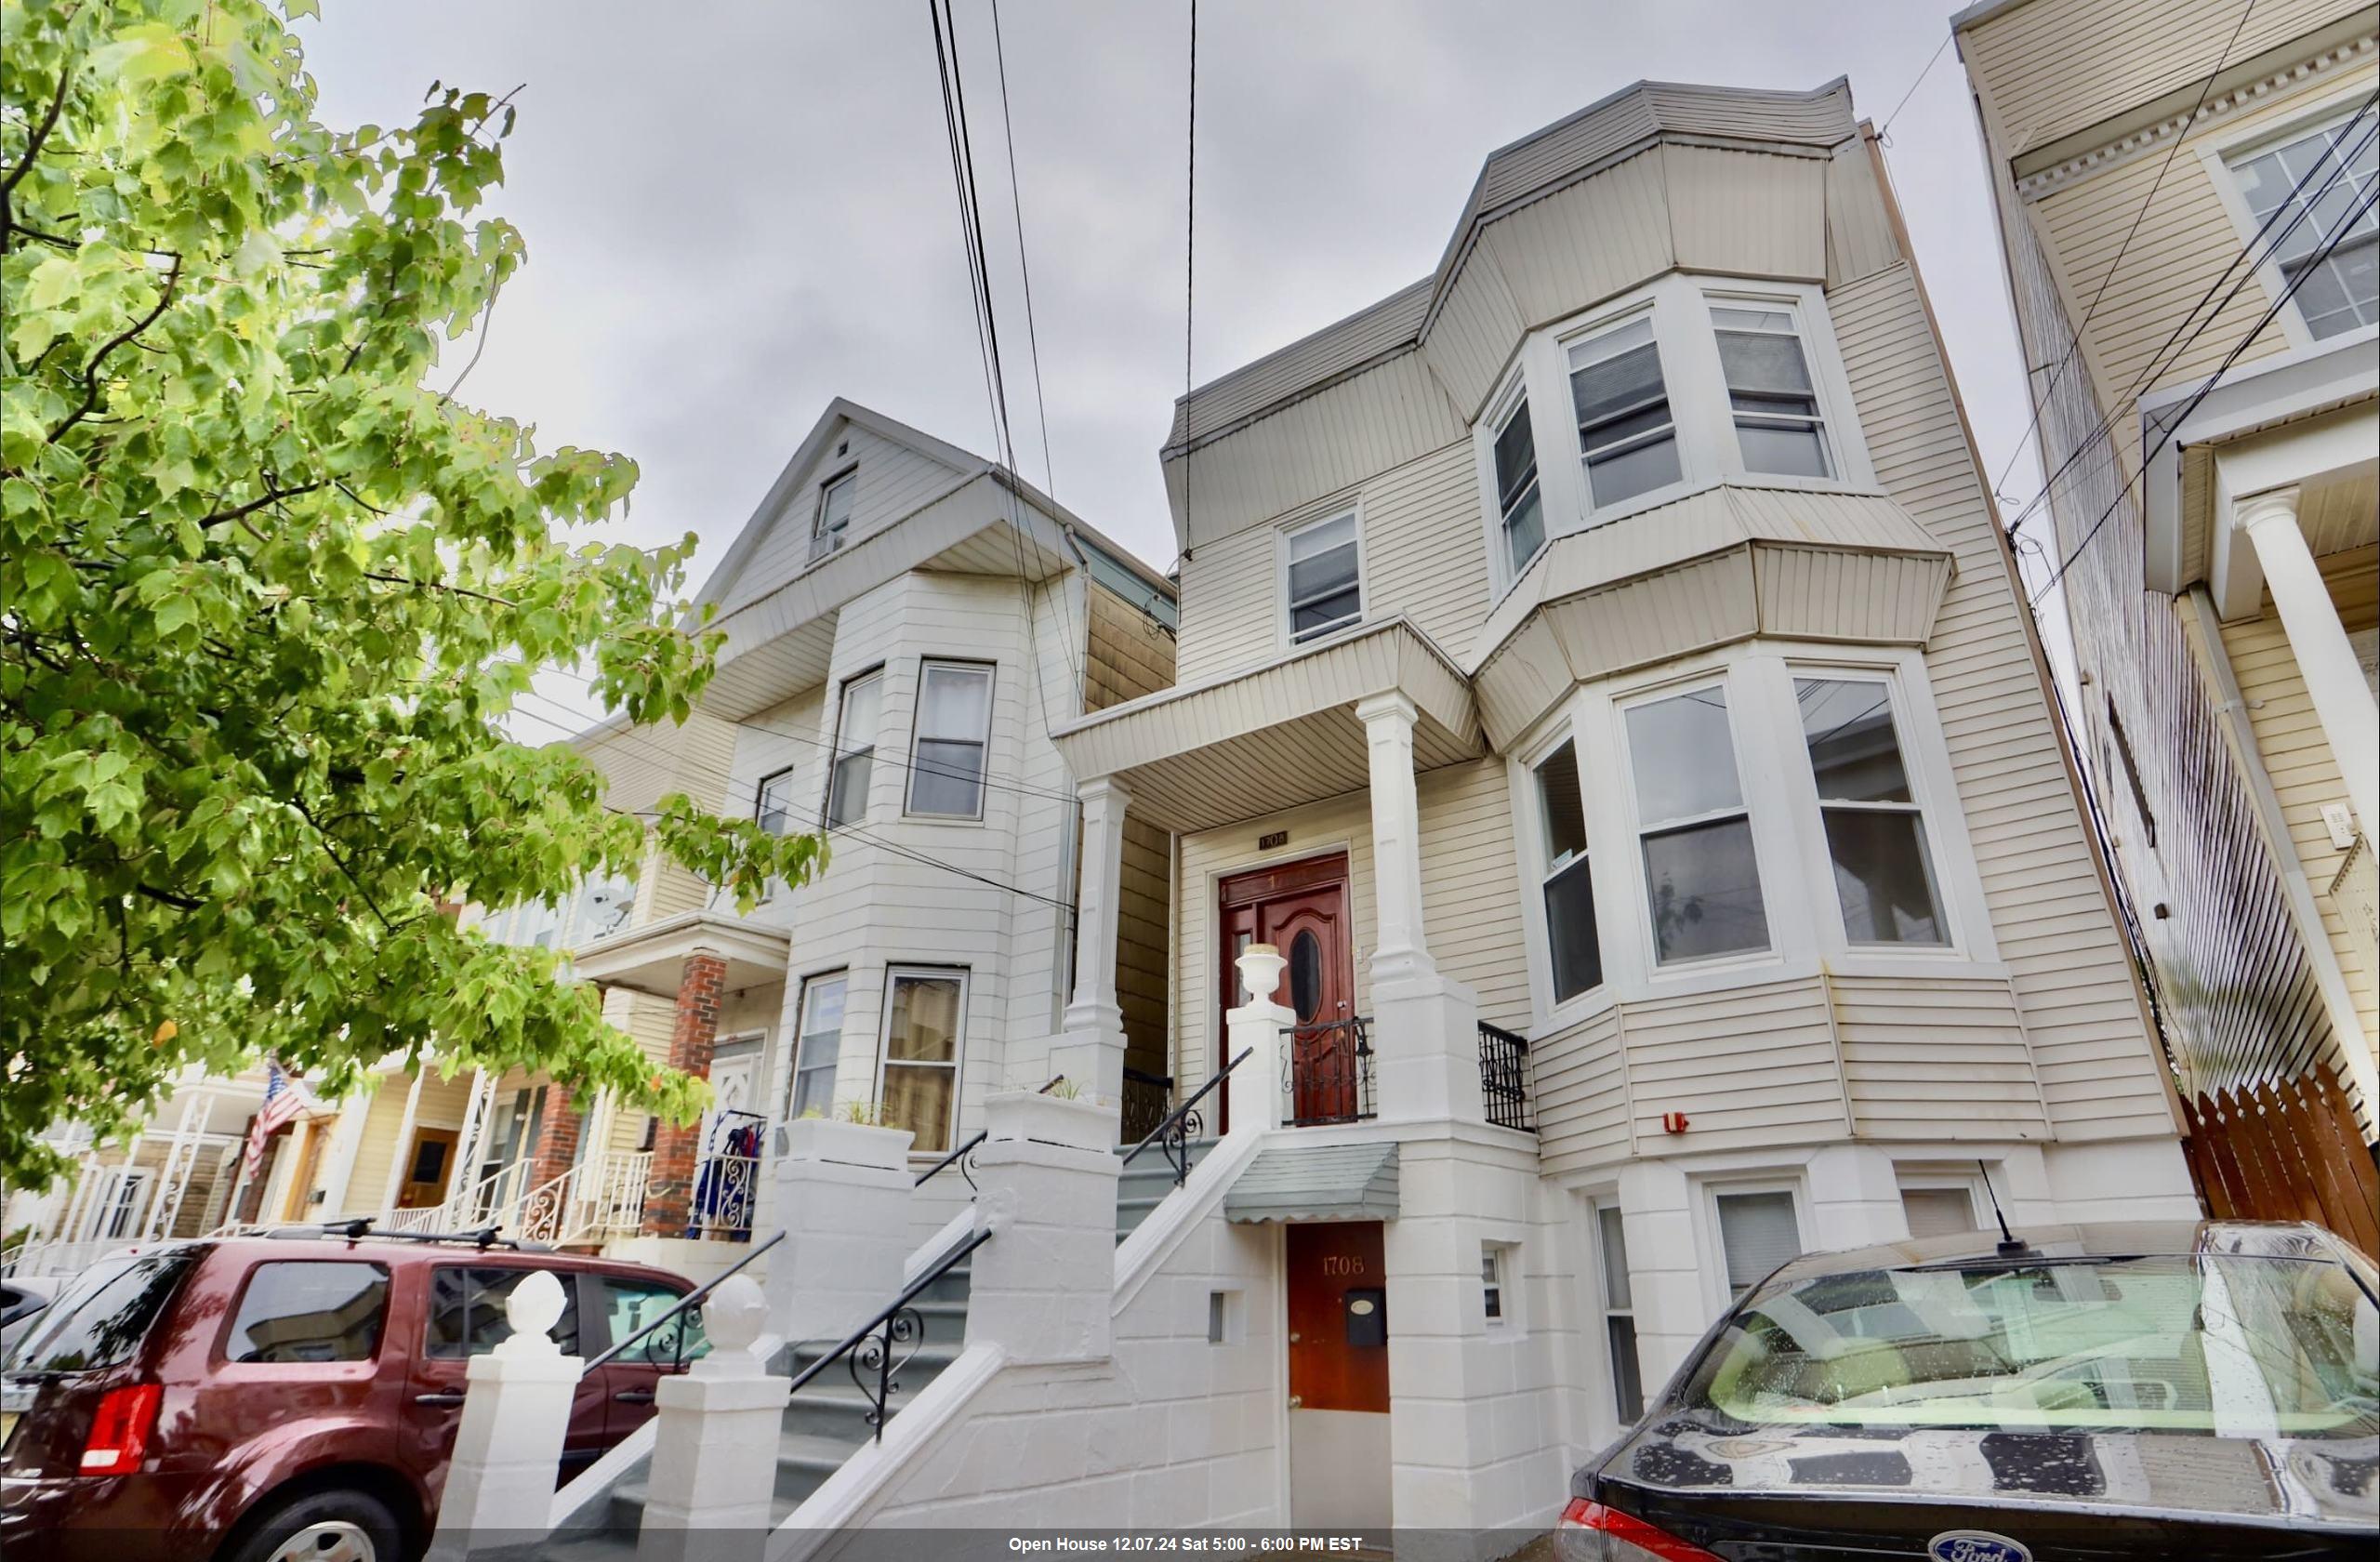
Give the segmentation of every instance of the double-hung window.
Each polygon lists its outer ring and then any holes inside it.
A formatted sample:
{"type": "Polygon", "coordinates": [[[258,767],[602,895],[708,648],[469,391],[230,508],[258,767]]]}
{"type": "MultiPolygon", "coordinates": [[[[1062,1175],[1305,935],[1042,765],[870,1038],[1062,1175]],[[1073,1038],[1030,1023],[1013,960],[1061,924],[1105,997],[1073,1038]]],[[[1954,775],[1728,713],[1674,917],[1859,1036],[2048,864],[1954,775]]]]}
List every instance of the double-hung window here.
{"type": "Polygon", "coordinates": [[[1360,620],[1362,611],[1356,516],[1352,510],[1291,531],[1286,535],[1287,556],[1286,576],[1287,606],[1292,642],[1303,642],[1360,620]]]}
{"type": "Polygon", "coordinates": [[[845,682],[839,705],[825,822],[831,829],[865,819],[872,774],[872,758],[879,724],[883,671],[881,668],[845,682]]]}
{"type": "Polygon", "coordinates": [[[1633,1294],[1622,1210],[1606,1203],[1595,1208],[1604,1306],[1605,1329],[1616,1414],[1622,1423],[1633,1423],[1644,1411],[1644,1398],[1633,1305],[1633,1294]]]}
{"type": "Polygon", "coordinates": [[[907,810],[911,814],[973,819],[983,814],[994,669],[982,664],[928,660],[922,663],[909,778],[907,810]]]}
{"type": "Polygon", "coordinates": [[[1558,1003],[1602,985],[1603,975],[1576,742],[1567,738],[1535,767],[1534,777],[1543,833],[1542,891],[1554,1002],[1558,1003]]]}
{"type": "Polygon", "coordinates": [[[1719,1192],[1713,1200],[1726,1285],[1731,1298],[1739,1300],[1775,1269],[1801,1253],[1802,1248],[1794,1196],[1789,1191],[1719,1192]]]}
{"type": "Polygon", "coordinates": [[[760,828],[771,836],[785,835],[794,823],[790,795],[794,773],[791,767],[776,771],[762,778],[756,788],[755,818],[760,828]]]}
{"type": "Polygon", "coordinates": [[[847,538],[856,490],[856,472],[848,470],[830,480],[821,488],[814,518],[809,558],[813,562],[840,549],[847,538]]]}
{"type": "Polygon", "coordinates": [[[1711,313],[1739,443],[1748,471],[1819,478],[1832,477],[1818,395],[1792,313],[1782,308],[1713,304],[1711,313]]]}
{"type": "Polygon", "coordinates": [[[2380,175],[2380,141],[2368,116],[2360,113],[2334,126],[2318,129],[2233,165],[2233,172],[2258,232],[2280,271],[2283,286],[2294,286],[2294,301],[2309,335],[2321,339],[2380,320],[2380,206],[2364,205],[2380,175]]]}
{"type": "Polygon", "coordinates": [[[1770,946],[1751,824],[1737,767],[1724,686],[1714,685],[1632,706],[1625,711],[1641,845],[1657,958],[1662,963],[1766,949],[1770,946]]]}
{"type": "Polygon", "coordinates": [[[1920,807],[1915,800],[1895,728],[1890,684],[1879,680],[1850,678],[1798,678],[1794,683],[1801,724],[1816,786],[1832,873],[1847,939],[1854,945],[1943,945],[1948,941],[1920,807]]]}
{"type": "Polygon", "coordinates": [[[880,1099],[884,1124],[912,1131],[915,1151],[937,1153],[948,1149],[955,1109],[966,980],[963,971],[893,968],[889,973],[880,1099]]]}
{"type": "Polygon", "coordinates": [[[1592,505],[1598,510],[1679,481],[1681,474],[1677,432],[1650,314],[1573,343],[1568,350],[1568,371],[1584,470],[1592,505]]]}
{"type": "Polygon", "coordinates": [[[840,972],[803,980],[794,1066],[784,1114],[787,1120],[811,1114],[827,1116],[832,1107],[845,1009],[848,974],[840,972]]]}
{"type": "Polygon", "coordinates": [[[1506,559],[1512,575],[1517,576],[1544,544],[1545,533],[1542,501],[1529,406],[1524,394],[1510,411],[1498,430],[1493,444],[1494,471],[1506,559]]]}

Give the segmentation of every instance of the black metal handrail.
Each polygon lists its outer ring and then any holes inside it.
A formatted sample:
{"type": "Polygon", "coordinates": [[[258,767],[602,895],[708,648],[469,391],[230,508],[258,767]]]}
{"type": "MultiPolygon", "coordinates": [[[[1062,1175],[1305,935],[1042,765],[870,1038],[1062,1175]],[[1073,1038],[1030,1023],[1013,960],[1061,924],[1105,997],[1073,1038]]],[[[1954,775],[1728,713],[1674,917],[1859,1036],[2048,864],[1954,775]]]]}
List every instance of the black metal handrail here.
{"type": "Polygon", "coordinates": [[[1484,1022],[1478,1023],[1480,1076],[1485,1111],[1488,1123],[1525,1132],[1536,1132],[1529,1117],[1527,1080],[1528,1041],[1525,1037],[1484,1022]]]}
{"type": "MultiPolygon", "coordinates": [[[[781,1229],[755,1246],[737,1262],[714,1278],[681,1297],[673,1305],[585,1365],[581,1378],[614,1360],[638,1341],[698,1305],[721,1284],[784,1240],[788,1233],[781,1229]]],[[[683,1365],[684,1330],[680,1330],[673,1351],[673,1367],[683,1365]]]]}
{"type": "Polygon", "coordinates": [[[855,1386],[871,1403],[866,1419],[879,1442],[889,1415],[889,1398],[901,1386],[894,1373],[916,1355],[925,1337],[925,1320],[911,1304],[959,1262],[993,1238],[992,1230],[978,1230],[904,1290],[886,1308],[792,1377],[787,1395],[799,1392],[834,1361],[851,1354],[849,1370],[855,1386]],[[895,1349],[903,1344],[910,1344],[908,1354],[896,1357],[895,1349]],[[873,1373],[876,1381],[872,1390],[864,1373],[873,1373]]]}
{"type": "Polygon", "coordinates": [[[1126,1139],[1135,1138],[1153,1129],[1171,1109],[1171,1094],[1175,1081],[1171,1076],[1154,1075],[1128,1065],[1123,1067],[1119,1126],[1126,1139]]]}
{"type": "Polygon", "coordinates": [[[1374,1096],[1374,1054],[1368,1036],[1369,1018],[1361,1016],[1337,1021],[1289,1026],[1283,1031],[1282,1086],[1289,1104],[1286,1118],[1291,1127],[1318,1126],[1369,1120],[1378,1115],[1374,1096]],[[1316,1043],[1328,1039],[1336,1043],[1326,1048],[1316,1043]]]}
{"type": "Polygon", "coordinates": [[[913,1187],[920,1187],[943,1170],[956,1163],[960,1163],[960,1172],[972,1189],[976,1187],[972,1172],[972,1153],[988,1139],[987,1131],[979,1131],[977,1134],[947,1154],[914,1179],[913,1187]]]}
{"type": "Polygon", "coordinates": [[[1191,1166],[1187,1146],[1194,1132],[1204,1124],[1197,1109],[1198,1104],[1254,1052],[1251,1046],[1228,1062],[1170,1114],[1163,1122],[1122,1158],[1127,1167],[1153,1144],[1161,1144],[1169,1162],[1174,1167],[1176,1187],[1184,1185],[1191,1166]]]}

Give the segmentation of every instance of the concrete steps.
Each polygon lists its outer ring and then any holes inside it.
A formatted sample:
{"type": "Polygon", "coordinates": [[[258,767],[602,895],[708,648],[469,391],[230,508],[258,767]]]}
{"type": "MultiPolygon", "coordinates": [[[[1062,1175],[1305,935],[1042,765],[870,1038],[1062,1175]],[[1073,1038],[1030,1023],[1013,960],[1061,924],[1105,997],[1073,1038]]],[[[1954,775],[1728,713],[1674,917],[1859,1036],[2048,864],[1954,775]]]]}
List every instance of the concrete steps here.
{"type": "MultiPolygon", "coordinates": [[[[1119,1244],[1175,1189],[1174,1171],[1160,1146],[1152,1146],[1123,1170],[1117,1185],[1117,1240],[1119,1244]]],[[[1191,1140],[1187,1146],[1192,1169],[1215,1146],[1216,1140],[1191,1140]]],[[[1121,1146],[1117,1154],[1128,1153],[1131,1146],[1121,1146]]]]}

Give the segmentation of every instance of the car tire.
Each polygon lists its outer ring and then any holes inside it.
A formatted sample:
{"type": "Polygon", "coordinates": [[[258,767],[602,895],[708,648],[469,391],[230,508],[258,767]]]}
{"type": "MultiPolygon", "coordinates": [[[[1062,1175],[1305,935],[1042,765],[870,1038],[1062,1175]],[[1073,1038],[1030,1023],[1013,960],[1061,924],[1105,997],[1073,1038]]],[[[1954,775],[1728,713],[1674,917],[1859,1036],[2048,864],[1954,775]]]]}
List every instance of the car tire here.
{"type": "Polygon", "coordinates": [[[369,1492],[349,1488],[310,1493],[271,1510],[262,1519],[252,1524],[222,1555],[219,1562],[405,1562],[401,1527],[385,1502],[369,1492]]]}

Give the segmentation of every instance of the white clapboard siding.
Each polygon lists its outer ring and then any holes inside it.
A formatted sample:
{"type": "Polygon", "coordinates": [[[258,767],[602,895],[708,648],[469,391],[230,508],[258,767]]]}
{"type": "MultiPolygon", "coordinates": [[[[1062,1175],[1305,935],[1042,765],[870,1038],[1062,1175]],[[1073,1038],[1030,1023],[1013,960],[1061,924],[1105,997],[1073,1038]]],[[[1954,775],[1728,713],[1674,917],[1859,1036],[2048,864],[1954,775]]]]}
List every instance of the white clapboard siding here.
{"type": "Polygon", "coordinates": [[[828,443],[809,474],[790,490],[784,509],[768,522],[768,527],[721,604],[726,613],[783,585],[806,568],[819,490],[825,480],[854,466],[857,483],[846,545],[919,507],[958,480],[961,472],[931,456],[853,424],[845,424],[841,438],[828,443]],[[838,456],[835,449],[848,439],[849,454],[838,456]]]}
{"type": "Polygon", "coordinates": [[[1180,636],[1177,665],[1177,680],[1185,686],[1272,659],[1281,649],[1276,529],[1260,524],[1199,545],[1183,556],[1180,568],[1180,636]]]}
{"type": "Polygon", "coordinates": [[[1825,179],[1828,255],[1826,283],[1831,289],[1865,277],[1901,260],[1898,242],[1878,186],[1875,152],[1867,137],[1848,139],[1835,145],[1825,179]]]}
{"type": "Polygon", "coordinates": [[[1829,299],[1866,438],[1882,484],[1956,556],[1957,569],[1928,649],[1929,673],[1996,934],[2030,1037],[2043,1095],[2058,1137],[2077,1140],[2173,1132],[2155,1044],[2133,999],[2133,974],[2092,855],[1991,513],[1960,430],[1958,411],[1911,272],[1898,266],[1837,290],[1829,299]]]}
{"type": "Polygon", "coordinates": [[[1479,243],[1495,259],[1522,319],[1534,327],[1639,285],[1674,265],[1669,215],[1670,192],[1664,159],[1656,148],[1525,205],[1486,225],[1479,243]]]}
{"type": "Polygon", "coordinates": [[[1620,1050],[1621,1011],[1615,1005],[1579,1024],[1531,1042],[1531,1063],[1541,1165],[1547,1175],[1557,1175],[1624,1160],[1632,1152],[1631,1117],[1620,1050]]]}
{"type": "Polygon", "coordinates": [[[2008,983],[1999,978],[1835,976],[1828,980],[1857,1131],[1862,1137],[1940,1141],[2047,1137],[2047,1127],[2022,1022],[2008,983]]]}
{"type": "Polygon", "coordinates": [[[1516,892],[1518,882],[1506,765],[1496,758],[1434,770],[1418,778],[1425,939],[1439,972],[1470,986],[1477,995],[1480,1019],[1509,1029],[1526,1030],[1530,1017],[1526,940],[1516,892]]]}
{"type": "Polygon", "coordinates": [[[1622,1014],[1629,1094],[1635,1136],[1641,1145],[1660,1142],[1662,1114],[1682,1111],[1690,1119],[1691,1143],[1698,1151],[1838,1139],[1848,1136],[1844,1087],[1822,982],[1812,977],[1626,1004],[1622,1014]]]}

